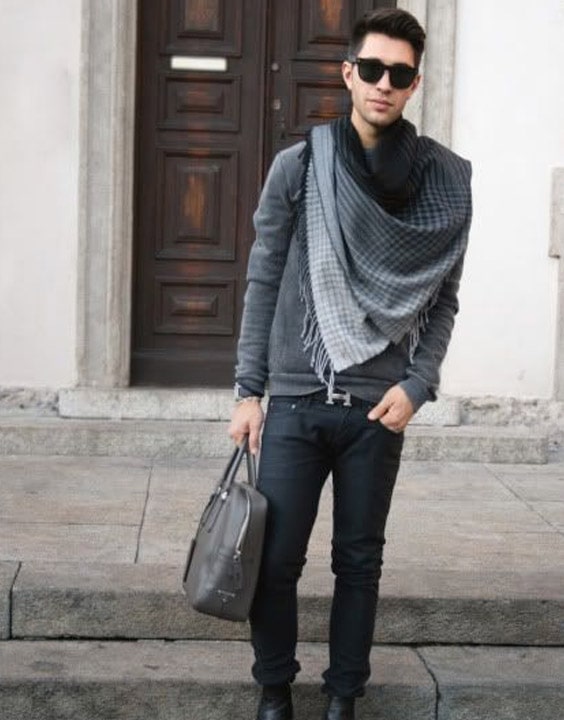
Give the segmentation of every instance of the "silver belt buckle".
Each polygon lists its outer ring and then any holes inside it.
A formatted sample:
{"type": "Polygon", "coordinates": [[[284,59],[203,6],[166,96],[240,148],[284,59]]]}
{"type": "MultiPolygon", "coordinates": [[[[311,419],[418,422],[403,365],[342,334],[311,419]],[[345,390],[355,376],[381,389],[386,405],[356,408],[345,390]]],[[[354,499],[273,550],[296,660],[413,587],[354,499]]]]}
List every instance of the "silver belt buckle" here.
{"type": "Polygon", "coordinates": [[[351,396],[350,392],[329,392],[328,390],[326,404],[333,405],[337,402],[342,402],[344,407],[352,407],[351,396]]]}

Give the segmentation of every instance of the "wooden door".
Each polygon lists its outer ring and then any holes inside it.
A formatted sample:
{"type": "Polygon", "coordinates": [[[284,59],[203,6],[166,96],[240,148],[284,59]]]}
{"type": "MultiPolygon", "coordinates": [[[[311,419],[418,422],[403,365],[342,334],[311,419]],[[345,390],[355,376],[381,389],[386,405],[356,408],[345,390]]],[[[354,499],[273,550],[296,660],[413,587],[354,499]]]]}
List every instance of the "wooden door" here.
{"type": "Polygon", "coordinates": [[[227,386],[232,384],[238,326],[242,309],[248,253],[254,237],[252,219],[264,175],[276,151],[302,138],[308,127],[348,112],[348,97],[339,73],[349,32],[356,17],[373,7],[394,5],[387,0],[140,0],[134,302],[132,377],[133,384],[227,386]]]}

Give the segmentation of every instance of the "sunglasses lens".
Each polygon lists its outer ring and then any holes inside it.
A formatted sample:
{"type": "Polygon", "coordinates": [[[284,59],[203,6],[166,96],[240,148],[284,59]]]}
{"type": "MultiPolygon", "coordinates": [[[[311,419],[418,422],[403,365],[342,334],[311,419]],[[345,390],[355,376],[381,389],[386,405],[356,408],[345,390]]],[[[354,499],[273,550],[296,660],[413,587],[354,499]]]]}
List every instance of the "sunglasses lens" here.
{"type": "Polygon", "coordinates": [[[383,77],[386,68],[384,64],[376,60],[367,60],[365,61],[359,60],[357,61],[359,77],[366,83],[376,83],[383,77]]]}
{"type": "Polygon", "coordinates": [[[390,84],[397,89],[407,89],[413,82],[417,74],[417,69],[407,65],[401,65],[387,66],[380,61],[375,59],[365,60],[360,59],[356,61],[360,78],[365,82],[370,83],[376,83],[382,78],[386,70],[389,70],[390,84]]]}
{"type": "Polygon", "coordinates": [[[416,69],[406,66],[395,66],[390,69],[390,84],[397,89],[407,89],[413,82],[417,74],[416,69]]]}

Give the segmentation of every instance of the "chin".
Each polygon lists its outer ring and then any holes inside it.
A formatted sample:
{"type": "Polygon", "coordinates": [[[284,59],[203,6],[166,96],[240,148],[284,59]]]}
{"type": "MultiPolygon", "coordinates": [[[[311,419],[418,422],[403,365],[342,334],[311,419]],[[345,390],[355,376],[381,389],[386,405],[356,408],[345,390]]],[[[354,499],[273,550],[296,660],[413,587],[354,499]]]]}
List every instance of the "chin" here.
{"type": "Polygon", "coordinates": [[[381,113],[373,112],[368,115],[367,119],[369,123],[375,126],[386,126],[393,123],[397,118],[386,113],[381,113]]]}
{"type": "Polygon", "coordinates": [[[377,118],[372,120],[370,124],[377,129],[385,129],[391,125],[398,118],[389,118],[377,118]]]}

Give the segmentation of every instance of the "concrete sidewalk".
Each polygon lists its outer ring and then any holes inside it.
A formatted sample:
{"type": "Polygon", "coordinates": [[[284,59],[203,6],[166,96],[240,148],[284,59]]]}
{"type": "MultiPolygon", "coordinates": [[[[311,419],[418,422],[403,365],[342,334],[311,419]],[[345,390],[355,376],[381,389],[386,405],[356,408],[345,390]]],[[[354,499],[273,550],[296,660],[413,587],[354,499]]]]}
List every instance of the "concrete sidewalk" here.
{"type": "MultiPolygon", "coordinates": [[[[226,462],[218,458],[168,461],[131,458],[48,457],[0,456],[0,561],[25,562],[29,561],[182,565],[196,521],[226,462]]],[[[401,467],[388,526],[384,566],[389,569],[489,571],[510,573],[549,571],[564,572],[564,461],[531,466],[405,461],[401,467]]],[[[319,517],[310,546],[310,562],[325,561],[329,554],[331,487],[330,480],[325,487],[319,517]]]]}
{"type": "MultiPolygon", "coordinates": [[[[221,622],[191,611],[180,589],[180,576],[187,548],[202,509],[225,464],[225,459],[144,460],[140,458],[0,456],[0,644],[0,715],[5,720],[70,719],[166,720],[248,718],[255,712],[256,692],[249,674],[250,657],[247,625],[221,622]]],[[[510,465],[405,461],[401,469],[389,522],[374,652],[375,673],[358,717],[421,720],[546,720],[560,716],[564,698],[564,466],[561,460],[544,465],[510,465]]],[[[326,662],[327,623],[332,585],[329,558],[331,519],[331,482],[327,482],[300,589],[300,657],[305,663],[297,685],[298,719],[319,715],[319,675],[326,662]]]]}

